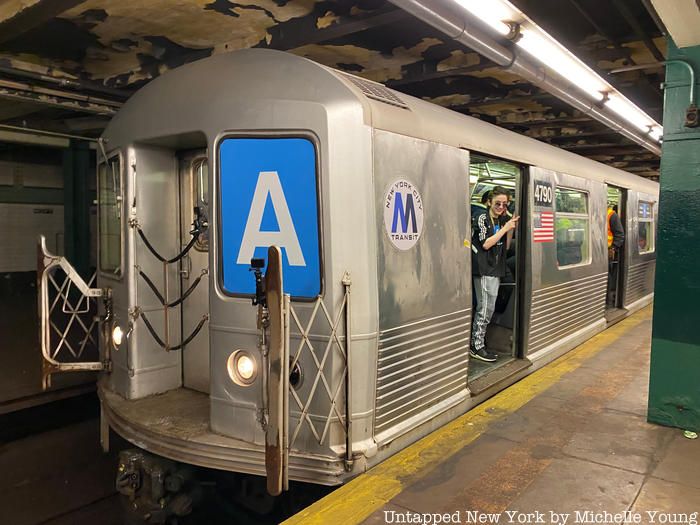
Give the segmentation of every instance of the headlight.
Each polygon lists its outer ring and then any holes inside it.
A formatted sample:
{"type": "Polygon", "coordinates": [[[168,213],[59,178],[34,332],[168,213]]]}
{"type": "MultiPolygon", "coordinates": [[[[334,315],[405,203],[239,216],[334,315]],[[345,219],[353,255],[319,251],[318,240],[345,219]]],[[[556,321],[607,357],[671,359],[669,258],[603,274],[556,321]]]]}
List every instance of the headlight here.
{"type": "Polygon", "coordinates": [[[257,375],[257,362],[253,356],[248,352],[243,350],[235,350],[229,357],[227,361],[227,370],[230,377],[233,382],[241,386],[247,386],[253,383],[257,375]]]}
{"type": "Polygon", "coordinates": [[[124,333],[122,329],[119,325],[115,325],[112,331],[112,342],[115,348],[118,348],[122,344],[124,337],[124,333]]]}
{"type": "Polygon", "coordinates": [[[236,362],[237,371],[241,378],[246,380],[250,380],[254,376],[255,368],[254,361],[249,357],[245,355],[241,355],[236,362]]]}

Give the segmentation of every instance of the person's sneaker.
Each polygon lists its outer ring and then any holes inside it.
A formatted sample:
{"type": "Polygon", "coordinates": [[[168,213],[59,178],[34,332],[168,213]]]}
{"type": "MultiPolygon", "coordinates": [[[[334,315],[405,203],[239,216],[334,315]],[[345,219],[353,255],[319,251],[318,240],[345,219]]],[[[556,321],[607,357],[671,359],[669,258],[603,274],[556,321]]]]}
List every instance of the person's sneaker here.
{"type": "Polygon", "coordinates": [[[473,348],[470,351],[470,356],[476,359],[486,362],[495,362],[499,355],[488,352],[485,348],[482,348],[477,350],[473,348]]]}

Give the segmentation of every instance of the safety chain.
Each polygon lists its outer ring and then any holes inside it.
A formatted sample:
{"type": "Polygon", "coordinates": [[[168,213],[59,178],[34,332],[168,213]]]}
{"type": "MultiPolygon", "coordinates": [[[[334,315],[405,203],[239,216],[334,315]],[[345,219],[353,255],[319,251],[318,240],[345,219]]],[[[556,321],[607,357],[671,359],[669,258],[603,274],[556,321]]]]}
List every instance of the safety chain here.
{"type": "Polygon", "coordinates": [[[166,306],[170,308],[175,307],[185,301],[201,281],[203,276],[208,274],[208,269],[202,269],[200,274],[190,287],[187,289],[181,297],[173,302],[167,303],[150,278],[141,270],[139,266],[135,266],[139,273],[139,274],[149,286],[160,302],[162,306],[166,306]]]}
{"type": "Polygon", "coordinates": [[[132,228],[136,229],[141,239],[152,254],[161,262],[168,264],[177,262],[187,255],[197,241],[202,231],[203,225],[201,222],[201,214],[199,208],[195,207],[195,217],[192,225],[193,229],[190,231],[191,239],[184,249],[176,256],[174,258],[168,259],[160,255],[150,242],[143,231],[137,219],[133,218],[129,219],[129,224],[132,228]]]}
{"type": "Polygon", "coordinates": [[[181,297],[170,303],[167,299],[167,265],[178,262],[185,257],[196,243],[206,223],[202,223],[199,208],[195,208],[195,216],[190,233],[191,239],[182,251],[175,257],[167,259],[158,253],[146,236],[135,217],[129,219],[129,226],[135,229],[146,246],[153,256],[163,264],[166,290],[166,298],[161,294],[151,279],[141,269],[137,264],[135,268],[157,298],[164,309],[164,317],[166,337],[166,342],[161,339],[143,311],[139,306],[135,306],[132,315],[134,321],[141,316],[147,329],[157,344],[166,351],[182,349],[194,339],[201,330],[205,322],[209,321],[209,314],[205,314],[201,319],[190,335],[177,345],[171,346],[168,339],[168,310],[181,304],[187,299],[198,286],[204,275],[208,275],[208,269],[203,269],[197,278],[181,297]]]}
{"type": "Polygon", "coordinates": [[[134,319],[142,318],[147,329],[158,345],[166,351],[178,350],[184,347],[192,341],[198,334],[201,330],[205,322],[209,321],[209,314],[204,314],[191,334],[186,339],[176,346],[169,346],[159,337],[146,315],[140,307],[135,307],[133,315],[134,319]]]}

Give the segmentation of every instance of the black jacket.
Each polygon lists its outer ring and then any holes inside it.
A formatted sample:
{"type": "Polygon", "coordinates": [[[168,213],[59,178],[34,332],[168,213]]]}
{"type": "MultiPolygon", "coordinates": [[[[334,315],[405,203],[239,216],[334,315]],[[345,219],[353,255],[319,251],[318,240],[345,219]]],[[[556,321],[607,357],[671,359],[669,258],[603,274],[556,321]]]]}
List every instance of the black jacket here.
{"type": "Polygon", "coordinates": [[[621,220],[617,213],[613,213],[610,217],[609,221],[610,223],[610,228],[613,235],[613,243],[612,243],[615,248],[620,248],[624,243],[625,235],[621,220]]]}
{"type": "Polygon", "coordinates": [[[505,277],[506,273],[506,243],[507,235],[505,235],[493,246],[488,250],[484,249],[483,244],[486,240],[497,232],[503,225],[508,218],[503,217],[497,220],[494,224],[487,209],[472,217],[472,275],[483,276],[505,277]]]}

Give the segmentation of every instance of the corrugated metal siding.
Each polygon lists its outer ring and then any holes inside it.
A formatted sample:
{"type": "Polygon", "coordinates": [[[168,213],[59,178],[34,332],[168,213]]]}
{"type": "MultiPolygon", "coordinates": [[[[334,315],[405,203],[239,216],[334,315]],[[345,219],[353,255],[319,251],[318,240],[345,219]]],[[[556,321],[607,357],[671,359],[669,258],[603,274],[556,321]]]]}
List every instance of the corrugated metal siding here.
{"type": "Polygon", "coordinates": [[[537,290],[533,294],[529,339],[528,353],[531,354],[548,346],[558,340],[571,334],[600,319],[604,318],[607,281],[607,273],[601,274],[537,290]]]}
{"type": "Polygon", "coordinates": [[[381,432],[448,398],[466,387],[471,312],[470,308],[441,316],[381,331],[379,342],[377,392],[375,418],[375,433],[381,432]]]}
{"type": "Polygon", "coordinates": [[[626,304],[630,304],[653,292],[654,286],[655,260],[650,260],[631,266],[628,272],[626,286],[626,295],[625,300],[626,304]]]}

